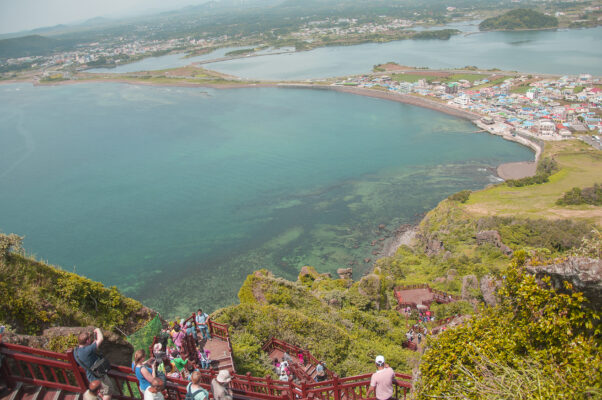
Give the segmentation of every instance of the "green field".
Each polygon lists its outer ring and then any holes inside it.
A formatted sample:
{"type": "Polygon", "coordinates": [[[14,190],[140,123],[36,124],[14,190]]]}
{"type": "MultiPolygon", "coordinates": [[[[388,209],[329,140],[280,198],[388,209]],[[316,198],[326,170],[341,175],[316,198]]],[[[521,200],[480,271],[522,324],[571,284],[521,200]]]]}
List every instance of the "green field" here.
{"type": "Polygon", "coordinates": [[[545,146],[544,157],[554,157],[560,166],[559,171],[551,176],[549,182],[543,184],[520,187],[509,187],[504,183],[472,194],[464,207],[471,213],[482,215],[515,216],[553,218],[571,218],[587,220],[602,226],[602,207],[584,205],[576,206],[559,206],[554,203],[566,192],[574,187],[584,188],[602,182],[602,152],[594,149],[580,141],[573,140],[561,142],[547,142],[545,146]]]}
{"type": "Polygon", "coordinates": [[[523,94],[527,92],[527,91],[532,88],[528,85],[519,85],[521,86],[516,86],[511,89],[511,93],[516,93],[523,94]]]}
{"type": "Polygon", "coordinates": [[[422,79],[429,81],[435,80],[438,78],[431,75],[413,74],[392,74],[392,79],[399,82],[406,82],[413,83],[417,82],[422,79]]]}

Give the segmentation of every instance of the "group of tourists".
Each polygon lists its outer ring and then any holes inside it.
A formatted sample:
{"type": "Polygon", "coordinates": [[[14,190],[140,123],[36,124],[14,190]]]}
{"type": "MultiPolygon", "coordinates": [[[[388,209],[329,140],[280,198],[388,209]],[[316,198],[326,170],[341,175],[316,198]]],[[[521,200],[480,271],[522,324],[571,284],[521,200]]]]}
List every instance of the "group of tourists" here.
{"type": "MultiPolygon", "coordinates": [[[[201,355],[207,355],[203,348],[203,343],[210,339],[209,332],[194,328],[183,320],[172,324],[164,330],[160,341],[153,346],[153,353],[147,357],[146,351],[142,349],[135,351],[132,369],[138,381],[138,386],[144,400],[165,400],[164,394],[165,390],[171,398],[181,398],[174,392],[175,388],[166,388],[167,378],[175,378],[189,380],[186,389],[186,400],[208,400],[210,396],[208,391],[203,387],[201,370],[210,367],[208,359],[202,361],[201,355]],[[194,351],[199,353],[198,362],[191,355],[190,340],[196,344],[194,351]],[[162,339],[168,335],[166,340],[162,339]]],[[[99,349],[104,340],[101,329],[97,328],[92,332],[81,332],[78,337],[78,346],[73,352],[76,362],[85,370],[89,385],[83,397],[84,400],[110,400],[113,394],[117,393],[114,382],[108,375],[110,364],[100,353],[99,349]]],[[[375,358],[377,372],[372,375],[368,396],[375,392],[377,400],[389,400],[393,394],[394,371],[386,364],[383,355],[375,358]]],[[[286,351],[281,360],[273,359],[273,365],[281,381],[300,380],[293,373],[292,363],[305,367],[304,354],[299,350],[295,361],[286,351]]],[[[230,384],[232,377],[229,371],[224,368],[211,382],[210,389],[214,400],[233,400],[230,384]]],[[[316,366],[314,380],[319,383],[327,379],[325,364],[321,360],[316,366]]],[[[209,318],[199,310],[195,318],[198,326],[199,321],[207,323],[209,318]]]]}
{"type": "MultiPolygon", "coordinates": [[[[201,370],[211,369],[210,352],[204,348],[206,341],[212,340],[209,329],[209,316],[199,308],[195,316],[196,325],[189,321],[176,321],[161,331],[158,342],[154,344],[151,355],[147,356],[145,350],[141,349],[135,352],[132,370],[136,376],[139,388],[144,400],[164,400],[164,391],[171,392],[171,388],[166,388],[167,378],[189,380],[186,390],[186,400],[209,400],[209,392],[201,386],[202,380],[201,370]]],[[[74,357],[77,363],[85,369],[89,385],[83,400],[110,400],[112,395],[117,393],[114,383],[108,375],[110,364],[100,353],[99,349],[104,339],[101,330],[97,328],[92,332],[82,332],[78,337],[78,346],[74,351],[74,357]]],[[[232,378],[228,370],[220,370],[211,383],[212,399],[221,400],[232,400],[232,391],[229,385],[232,378]]],[[[180,398],[174,393],[173,398],[180,398]]]]}
{"type": "Polygon", "coordinates": [[[421,325],[416,324],[411,327],[409,331],[405,334],[407,341],[413,343],[415,338],[416,339],[418,344],[420,344],[422,340],[428,333],[428,332],[427,328],[421,325]]]}
{"type": "MultiPolygon", "coordinates": [[[[295,362],[286,350],[283,354],[281,362],[277,357],[273,361],[273,370],[280,381],[285,382],[292,381],[300,384],[302,377],[296,375],[292,366],[293,363],[297,363],[298,366],[305,368],[306,366],[305,362],[306,362],[302,351],[297,351],[297,359],[295,362]]],[[[314,381],[319,382],[326,380],[327,375],[324,361],[319,361],[315,368],[315,372],[314,381]]]]}

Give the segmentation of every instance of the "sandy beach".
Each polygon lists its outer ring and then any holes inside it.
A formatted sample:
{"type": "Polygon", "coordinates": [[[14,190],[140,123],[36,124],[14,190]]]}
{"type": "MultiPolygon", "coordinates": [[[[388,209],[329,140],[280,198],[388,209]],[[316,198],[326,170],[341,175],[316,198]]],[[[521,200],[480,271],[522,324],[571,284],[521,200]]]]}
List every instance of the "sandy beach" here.
{"type": "Polygon", "coordinates": [[[514,162],[512,163],[507,163],[499,165],[497,169],[497,175],[501,178],[505,180],[512,179],[519,179],[535,175],[536,169],[536,162],[514,162]]]}

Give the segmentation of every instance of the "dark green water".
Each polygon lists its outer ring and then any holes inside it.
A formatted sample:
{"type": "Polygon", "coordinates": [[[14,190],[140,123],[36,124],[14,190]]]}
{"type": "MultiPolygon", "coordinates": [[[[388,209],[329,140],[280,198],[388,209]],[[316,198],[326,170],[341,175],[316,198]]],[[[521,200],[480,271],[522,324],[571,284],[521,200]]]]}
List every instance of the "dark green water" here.
{"type": "Polygon", "coordinates": [[[250,271],[265,267],[284,277],[295,277],[301,265],[312,265],[322,272],[352,264],[357,278],[370,267],[363,258],[373,257],[370,242],[384,235],[376,230],[380,223],[391,229],[416,220],[452,192],[483,187],[492,181],[492,168],[502,162],[532,159],[530,150],[485,134],[476,134],[472,123],[432,111],[387,101],[334,92],[267,88],[221,90],[148,87],[112,84],[89,84],[37,88],[27,85],[0,85],[0,230],[25,235],[25,247],[40,258],[113,286],[170,316],[186,313],[198,305],[210,309],[233,302],[242,281],[250,271]]]}

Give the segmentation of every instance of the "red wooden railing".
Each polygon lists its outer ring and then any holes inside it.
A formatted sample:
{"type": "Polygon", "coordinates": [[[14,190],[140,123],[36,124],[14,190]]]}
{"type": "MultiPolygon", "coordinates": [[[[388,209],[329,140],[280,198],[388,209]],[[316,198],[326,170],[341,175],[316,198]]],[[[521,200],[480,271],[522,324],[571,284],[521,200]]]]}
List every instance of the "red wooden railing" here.
{"type": "MultiPolygon", "coordinates": [[[[320,361],[315,357],[307,350],[303,349],[299,347],[283,341],[273,337],[262,346],[263,351],[269,353],[276,349],[286,352],[292,357],[290,358],[296,359],[299,352],[303,353],[304,362],[316,366],[320,361]]],[[[325,367],[325,372],[329,378],[333,378],[334,374],[329,370],[325,367]]]]}
{"type": "MultiPolygon", "coordinates": [[[[77,364],[71,351],[64,353],[58,353],[12,344],[0,343],[0,353],[3,357],[1,376],[9,385],[14,386],[17,382],[78,393],[82,393],[86,390],[87,382],[84,369],[77,364]]],[[[335,374],[330,380],[318,383],[302,383],[298,385],[293,382],[282,382],[273,380],[269,377],[263,378],[234,374],[231,383],[235,399],[280,400],[318,399],[325,400],[351,400],[366,399],[365,395],[370,383],[370,374],[339,379],[335,374]]],[[[108,375],[114,381],[117,394],[112,395],[115,400],[135,400],[141,397],[138,386],[138,380],[129,367],[113,366],[108,375]]],[[[168,378],[164,394],[168,400],[184,400],[185,396],[187,381],[168,378]]],[[[411,387],[411,376],[396,373],[395,395],[397,399],[405,398],[411,387]]],[[[210,384],[219,372],[214,370],[201,372],[201,385],[210,391],[210,384]]]]}
{"type": "MultiPolygon", "coordinates": [[[[236,372],[235,366],[233,358],[233,351],[231,342],[229,334],[228,326],[224,324],[220,324],[210,319],[207,322],[209,330],[209,333],[212,338],[218,338],[223,340],[227,342],[228,346],[228,352],[229,362],[231,366],[230,368],[232,372],[236,372]]],[[[196,322],[195,313],[192,313],[191,317],[187,318],[184,322],[185,325],[189,320],[193,323],[198,333],[198,326],[196,322]]]]}

